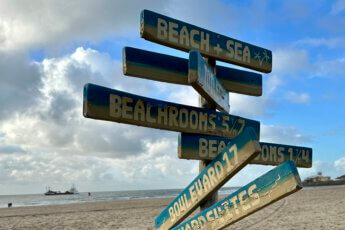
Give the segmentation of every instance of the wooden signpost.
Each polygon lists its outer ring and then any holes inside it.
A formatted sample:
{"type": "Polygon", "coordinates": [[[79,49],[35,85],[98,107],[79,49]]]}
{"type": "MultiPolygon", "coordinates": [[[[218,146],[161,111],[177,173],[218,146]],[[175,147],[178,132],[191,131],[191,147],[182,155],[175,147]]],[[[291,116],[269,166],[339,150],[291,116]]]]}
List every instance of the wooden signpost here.
{"type": "Polygon", "coordinates": [[[143,38],[157,43],[188,52],[191,50],[196,49],[200,51],[204,56],[256,70],[267,73],[271,72],[272,68],[272,51],[256,46],[216,33],[163,15],[147,10],[143,10],[141,13],[141,29],[140,33],[143,38]]]}
{"type": "MultiPolygon", "coordinates": [[[[188,85],[188,59],[181,58],[129,47],[123,47],[123,73],[128,76],[132,76],[158,81],[177,84],[188,85]]],[[[255,96],[262,96],[262,75],[257,73],[225,67],[217,65],[216,68],[216,75],[219,80],[225,89],[226,90],[231,92],[255,96]]]]}
{"type": "Polygon", "coordinates": [[[292,161],[288,161],[280,165],[243,187],[234,192],[207,209],[175,227],[172,230],[204,229],[222,229],[255,212],[301,189],[302,187],[301,181],[296,167],[292,161]]]}
{"type": "Polygon", "coordinates": [[[202,57],[198,51],[193,50],[189,54],[189,62],[188,81],[199,94],[209,102],[215,105],[217,109],[223,112],[229,113],[229,92],[224,89],[224,88],[215,75],[213,69],[211,69],[202,57]]]}
{"type": "MultiPolygon", "coordinates": [[[[179,158],[184,159],[207,160],[213,160],[222,149],[231,142],[231,139],[227,138],[212,136],[195,134],[185,133],[179,133],[178,150],[178,154],[179,158]]],[[[260,142],[261,149],[261,153],[255,158],[250,162],[251,164],[272,165],[278,165],[283,162],[287,160],[293,160],[298,167],[308,168],[312,167],[312,148],[286,145],[270,143],[260,142]]]]}
{"type": "Polygon", "coordinates": [[[260,147],[257,141],[255,132],[250,128],[246,128],[240,135],[233,139],[233,142],[226,146],[218,156],[192,181],[161,213],[155,220],[155,229],[167,230],[179,223],[193,211],[197,208],[199,204],[213,192],[217,190],[241,169],[260,152],[260,147]]]}
{"type": "Polygon", "coordinates": [[[181,58],[128,47],[123,48],[123,71],[125,75],[177,84],[190,85],[200,93],[199,101],[201,108],[153,99],[87,83],[84,87],[83,115],[88,118],[117,122],[153,128],[180,132],[178,152],[180,158],[200,160],[199,175],[155,218],[155,228],[160,229],[221,229],[302,188],[300,179],[295,165],[292,160],[300,167],[312,167],[312,149],[308,148],[260,142],[260,122],[229,114],[229,92],[258,96],[262,96],[262,76],[259,74],[215,65],[218,60],[267,73],[272,71],[272,51],[256,46],[144,9],[141,14],[140,36],[154,42],[191,53],[188,60],[181,58]],[[217,203],[217,190],[248,163],[259,164],[277,165],[285,160],[285,162],[217,203]],[[185,218],[198,207],[200,206],[201,213],[182,223],[185,218]]]}
{"type": "Polygon", "coordinates": [[[84,88],[84,102],[83,113],[85,117],[89,118],[112,121],[141,126],[160,129],[182,132],[196,133],[212,135],[234,138],[243,131],[245,127],[252,127],[256,134],[258,141],[260,132],[260,124],[259,122],[232,115],[200,108],[162,101],[135,95],[120,91],[91,84],[86,84],[84,88]]]}

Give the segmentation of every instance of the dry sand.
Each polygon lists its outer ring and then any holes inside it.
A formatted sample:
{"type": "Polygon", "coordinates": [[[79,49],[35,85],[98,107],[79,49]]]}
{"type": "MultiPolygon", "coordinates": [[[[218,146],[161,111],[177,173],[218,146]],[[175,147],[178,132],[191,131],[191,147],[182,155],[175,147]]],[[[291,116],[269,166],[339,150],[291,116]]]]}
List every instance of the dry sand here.
{"type": "MultiPolygon", "coordinates": [[[[172,199],[155,199],[153,200],[141,200],[119,201],[61,205],[50,206],[7,208],[0,209],[0,229],[111,229],[152,229],[153,225],[154,217],[162,211],[172,199]]],[[[272,205],[267,207],[227,228],[239,230],[242,229],[248,230],[253,229],[281,229],[285,230],[290,229],[345,229],[345,186],[336,186],[332,187],[306,188],[272,205]]]]}

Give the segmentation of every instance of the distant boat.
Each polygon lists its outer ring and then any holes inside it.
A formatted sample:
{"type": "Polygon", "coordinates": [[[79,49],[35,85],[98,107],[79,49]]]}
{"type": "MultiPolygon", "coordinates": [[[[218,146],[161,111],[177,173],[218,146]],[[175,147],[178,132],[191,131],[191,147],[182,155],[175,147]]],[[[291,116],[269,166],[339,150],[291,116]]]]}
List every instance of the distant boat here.
{"type": "Polygon", "coordinates": [[[43,194],[46,195],[70,195],[79,194],[78,190],[76,189],[74,185],[72,185],[71,189],[66,191],[67,192],[54,191],[49,188],[51,187],[48,187],[47,192],[43,194]]]}

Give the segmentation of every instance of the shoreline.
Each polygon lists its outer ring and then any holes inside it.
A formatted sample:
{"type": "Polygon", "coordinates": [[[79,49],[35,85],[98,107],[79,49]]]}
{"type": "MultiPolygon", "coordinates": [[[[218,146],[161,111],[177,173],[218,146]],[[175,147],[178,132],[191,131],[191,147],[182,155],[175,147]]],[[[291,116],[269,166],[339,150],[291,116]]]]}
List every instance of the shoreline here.
{"type": "MultiPolygon", "coordinates": [[[[101,201],[82,203],[36,206],[32,206],[5,208],[0,209],[0,229],[111,229],[153,229],[154,219],[174,198],[155,198],[153,199],[141,199],[106,201],[101,201]]],[[[228,229],[316,229],[345,229],[345,186],[325,186],[320,187],[308,187],[267,207],[227,228],[228,229]]],[[[221,195],[219,199],[225,196],[221,195]]]]}
{"type": "MultiPolygon", "coordinates": [[[[109,191],[91,192],[91,195],[89,197],[88,192],[82,192],[78,194],[70,195],[45,196],[44,194],[33,194],[11,195],[0,195],[0,208],[8,208],[8,204],[12,202],[12,207],[42,206],[50,205],[73,204],[94,202],[103,201],[130,200],[153,199],[174,198],[184,190],[182,189],[161,189],[159,190],[143,190],[121,191],[109,191]]],[[[220,189],[219,194],[229,194],[238,189],[238,187],[225,187],[220,189]]]]}
{"type": "MultiPolygon", "coordinates": [[[[122,201],[141,200],[146,200],[167,199],[172,199],[176,197],[178,195],[170,195],[172,196],[168,196],[146,197],[136,197],[116,198],[112,198],[107,200],[105,199],[91,199],[94,197],[92,197],[88,200],[80,200],[70,201],[65,203],[47,204],[29,204],[21,205],[17,206],[15,202],[12,201],[13,206],[11,208],[33,207],[50,206],[68,205],[70,204],[74,205],[75,204],[83,204],[87,203],[104,202],[122,201]]],[[[322,185],[320,186],[305,186],[304,185],[303,190],[325,188],[333,188],[334,186],[338,187],[340,186],[344,186],[345,188],[345,185],[322,185]]],[[[4,197],[27,196],[43,196],[43,194],[16,194],[14,195],[0,195],[0,198],[4,197]]],[[[99,193],[118,192],[116,191],[102,191],[98,192],[92,192],[92,194],[99,193]]],[[[224,193],[219,194],[219,197],[224,197],[230,194],[231,193],[226,193],[222,192],[224,193]]],[[[82,192],[77,195],[84,194],[86,198],[88,193],[88,192],[82,192]]],[[[3,209],[8,209],[7,205],[2,207],[0,205],[0,210],[3,209]]],[[[235,191],[241,187],[234,187],[235,191]]],[[[150,190],[141,190],[144,191],[152,191],[150,190]]],[[[49,196],[52,197],[60,197],[58,196],[49,196]]],[[[177,189],[170,189],[173,190],[179,190],[177,189]]],[[[6,205],[8,204],[6,203],[2,203],[6,205]]],[[[178,189],[182,191],[184,190],[180,189],[178,189]]],[[[233,189],[231,188],[226,188],[229,189],[233,189]]],[[[136,191],[138,190],[134,190],[132,191],[136,191]]],[[[11,199],[8,200],[11,201],[11,199]]],[[[69,197],[71,196],[66,196],[69,197]]]]}

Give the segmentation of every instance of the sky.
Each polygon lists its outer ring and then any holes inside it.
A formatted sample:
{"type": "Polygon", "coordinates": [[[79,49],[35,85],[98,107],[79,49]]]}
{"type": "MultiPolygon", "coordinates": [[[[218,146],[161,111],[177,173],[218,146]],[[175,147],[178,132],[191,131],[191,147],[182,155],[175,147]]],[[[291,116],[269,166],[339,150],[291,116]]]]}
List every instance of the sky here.
{"type": "MultiPolygon", "coordinates": [[[[188,58],[188,53],[159,45],[140,38],[139,19],[141,10],[148,9],[242,41],[272,50],[273,56],[273,68],[271,73],[263,75],[263,95],[259,97],[230,93],[230,113],[259,121],[261,125],[260,141],[309,147],[313,147],[313,168],[299,170],[302,179],[315,174],[319,171],[334,178],[345,173],[345,0],[276,1],[254,0],[250,1],[168,0],[132,0],[122,1],[100,0],[51,1],[37,0],[33,1],[1,0],[0,6],[0,194],[44,193],[46,186],[65,191],[74,183],[80,191],[101,191],[184,188],[198,175],[198,161],[177,159],[177,139],[178,133],[84,118],[82,114],[83,84],[92,83],[152,98],[196,106],[198,105],[198,93],[190,86],[183,86],[124,76],[122,72],[122,47],[127,46],[188,58]]],[[[248,165],[229,181],[225,186],[243,186],[269,170],[272,166],[248,165]]],[[[221,62],[217,61],[218,65],[240,68],[221,62]]]]}

